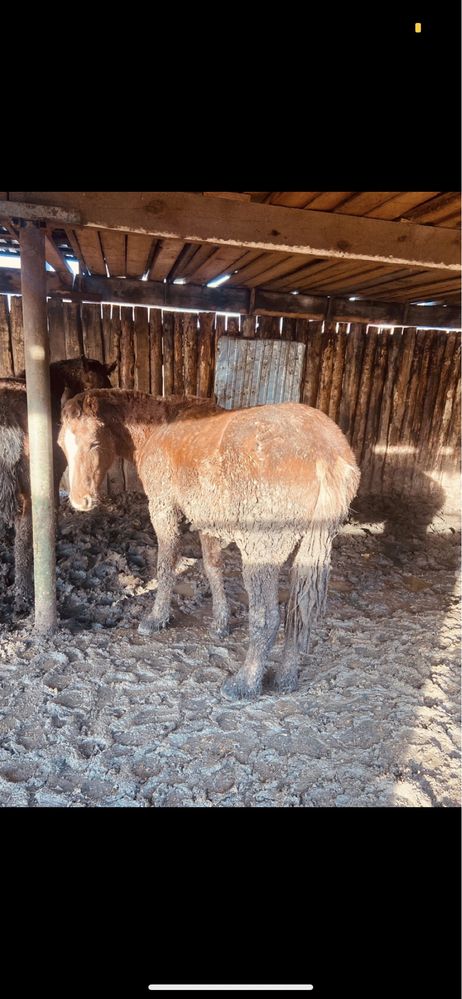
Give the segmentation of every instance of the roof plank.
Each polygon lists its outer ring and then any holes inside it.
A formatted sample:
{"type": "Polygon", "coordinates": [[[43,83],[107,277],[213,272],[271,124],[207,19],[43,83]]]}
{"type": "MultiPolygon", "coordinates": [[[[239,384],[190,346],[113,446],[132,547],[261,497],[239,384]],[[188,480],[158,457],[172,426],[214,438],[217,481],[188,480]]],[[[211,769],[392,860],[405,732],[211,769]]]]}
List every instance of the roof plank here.
{"type": "Polygon", "coordinates": [[[461,204],[461,196],[460,192],[444,192],[426,204],[417,206],[406,214],[406,218],[412,220],[422,223],[430,223],[437,224],[442,219],[454,211],[460,210],[461,204]]]}
{"type": "Polygon", "coordinates": [[[100,242],[98,232],[93,229],[79,227],[74,229],[86,269],[93,274],[106,275],[106,270],[100,242]]]}
{"type": "Polygon", "coordinates": [[[158,281],[162,281],[167,278],[184,245],[183,241],[176,239],[161,239],[155,253],[151,266],[149,274],[149,280],[158,281]]]}
{"type": "Polygon", "coordinates": [[[400,192],[381,205],[375,207],[364,213],[366,217],[371,217],[384,220],[396,220],[418,205],[424,203],[438,194],[440,192],[400,192]]]}
{"type": "Polygon", "coordinates": [[[140,278],[143,276],[147,268],[147,264],[153,241],[152,236],[135,235],[129,234],[127,241],[127,252],[126,271],[127,277],[140,278]]]}
{"type": "Polygon", "coordinates": [[[106,231],[101,231],[100,236],[105,260],[111,277],[121,277],[126,275],[126,235],[120,232],[106,231]]]}
{"type": "Polygon", "coordinates": [[[233,267],[242,254],[240,248],[235,246],[220,246],[215,248],[213,253],[194,271],[193,278],[194,282],[201,283],[205,283],[223,274],[233,267]]]}

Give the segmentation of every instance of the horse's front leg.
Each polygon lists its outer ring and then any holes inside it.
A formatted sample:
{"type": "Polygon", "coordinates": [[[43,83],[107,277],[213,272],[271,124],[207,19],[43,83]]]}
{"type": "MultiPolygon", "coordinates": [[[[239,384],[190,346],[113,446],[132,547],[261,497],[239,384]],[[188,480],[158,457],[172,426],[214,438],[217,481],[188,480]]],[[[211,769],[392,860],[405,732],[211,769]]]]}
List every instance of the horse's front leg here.
{"type": "Polygon", "coordinates": [[[224,587],[222,570],[221,547],[219,540],[213,536],[200,532],[200,536],[203,558],[204,569],[211,588],[213,609],[214,627],[219,638],[225,637],[229,631],[229,612],[224,587]]]}
{"type": "Polygon", "coordinates": [[[169,621],[171,600],[172,593],[175,580],[175,568],[179,553],[181,535],[179,526],[180,518],[175,510],[160,513],[151,511],[151,519],[158,541],[157,579],[158,583],[156,598],[153,609],[139,624],[138,633],[148,635],[165,627],[169,621]]]}
{"type": "Polygon", "coordinates": [[[56,535],[58,532],[58,518],[60,502],[60,494],[59,489],[62,476],[67,466],[67,463],[66,459],[58,445],[55,445],[53,453],[53,468],[54,486],[55,508],[56,515],[55,520],[55,525],[56,535]]]}

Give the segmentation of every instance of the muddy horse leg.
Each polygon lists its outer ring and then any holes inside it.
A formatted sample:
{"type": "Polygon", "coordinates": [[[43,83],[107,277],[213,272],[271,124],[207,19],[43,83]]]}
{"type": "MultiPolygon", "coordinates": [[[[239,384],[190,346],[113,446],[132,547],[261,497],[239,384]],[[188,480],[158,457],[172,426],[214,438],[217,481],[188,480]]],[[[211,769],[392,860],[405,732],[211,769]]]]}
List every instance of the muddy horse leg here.
{"type": "Polygon", "coordinates": [[[163,511],[161,515],[151,509],[151,520],[157,537],[158,545],[157,576],[158,583],[157,592],[153,609],[139,624],[138,633],[148,635],[165,627],[169,620],[171,599],[175,578],[175,568],[179,553],[181,536],[180,529],[180,519],[176,511],[163,511]]]}
{"type": "Polygon", "coordinates": [[[200,536],[203,558],[204,569],[211,588],[213,609],[213,622],[215,631],[220,638],[225,637],[229,631],[229,612],[224,587],[221,554],[221,545],[217,538],[200,532],[200,536]]]}
{"type": "Polygon", "coordinates": [[[292,640],[286,639],[282,661],[275,669],[272,685],[275,690],[282,694],[294,691],[298,688],[299,663],[300,655],[292,640]]]}
{"type": "Polygon", "coordinates": [[[21,513],[15,518],[15,542],[14,546],[15,564],[15,598],[14,607],[16,613],[23,613],[30,610],[33,598],[33,547],[31,498],[24,498],[21,513]]]}
{"type": "Polygon", "coordinates": [[[276,668],[273,679],[273,686],[279,693],[287,693],[297,689],[300,652],[308,652],[312,628],[324,612],[330,568],[332,540],[335,535],[335,525],[327,523],[316,529],[316,525],[308,531],[303,538],[293,563],[290,576],[291,592],[286,610],[285,635],[285,646],[281,663],[276,668]]]}
{"type": "Polygon", "coordinates": [[[58,533],[58,519],[60,500],[60,494],[59,489],[62,476],[67,466],[67,463],[62,453],[61,449],[56,446],[53,453],[54,481],[55,512],[56,514],[55,518],[56,536],[58,533]]]}
{"type": "Polygon", "coordinates": [[[232,700],[257,697],[261,692],[263,675],[267,664],[267,657],[274,643],[280,623],[278,600],[278,588],[279,566],[271,565],[252,566],[243,562],[243,578],[249,599],[249,647],[245,662],[236,675],[226,680],[222,687],[223,695],[232,700]]]}

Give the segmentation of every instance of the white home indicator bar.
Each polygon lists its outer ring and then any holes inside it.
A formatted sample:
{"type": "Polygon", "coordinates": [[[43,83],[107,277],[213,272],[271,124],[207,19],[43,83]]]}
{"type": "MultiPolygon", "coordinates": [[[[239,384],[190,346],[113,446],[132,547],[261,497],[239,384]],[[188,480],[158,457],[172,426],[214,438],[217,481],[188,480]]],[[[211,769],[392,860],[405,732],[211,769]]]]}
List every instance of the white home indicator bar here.
{"type": "Polygon", "coordinates": [[[151,984],[147,987],[152,990],[221,990],[242,991],[265,990],[280,990],[284,991],[291,990],[296,990],[309,991],[313,990],[313,985],[238,985],[159,985],[151,984]]]}

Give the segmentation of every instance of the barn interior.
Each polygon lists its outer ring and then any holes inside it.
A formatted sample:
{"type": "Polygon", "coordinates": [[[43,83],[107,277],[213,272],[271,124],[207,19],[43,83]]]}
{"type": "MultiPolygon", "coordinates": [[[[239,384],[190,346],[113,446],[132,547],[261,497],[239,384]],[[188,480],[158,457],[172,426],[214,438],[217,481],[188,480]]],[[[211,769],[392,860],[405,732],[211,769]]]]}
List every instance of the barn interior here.
{"type": "Polygon", "coordinates": [[[2,542],[2,683],[8,703],[17,697],[11,662],[30,696],[4,714],[6,746],[16,732],[20,764],[0,755],[0,798],[4,803],[157,805],[328,804],[445,805],[456,802],[457,648],[457,581],[460,493],[460,192],[0,192],[0,378],[16,376],[26,367],[31,460],[43,475],[33,502],[36,585],[35,618],[16,620],[11,612],[12,538],[7,532],[2,542]],[[119,459],[108,472],[105,505],[86,516],[71,510],[63,496],[56,549],[52,520],[43,516],[43,495],[53,504],[51,467],[43,448],[44,427],[49,429],[49,398],[44,390],[49,361],[84,356],[115,364],[113,386],[161,395],[214,396],[226,408],[296,400],[324,410],[345,432],[361,469],[361,485],[348,523],[337,540],[328,614],[308,660],[300,694],[240,709],[220,705],[217,692],[224,665],[243,654],[245,602],[236,552],[229,551],[227,567],[237,620],[228,648],[208,642],[209,598],[195,538],[187,533],[178,575],[174,629],[148,643],[133,633],[145,602],[152,598],[155,540],[135,468],[119,459]],[[58,760],[68,761],[59,777],[58,760]]]}

